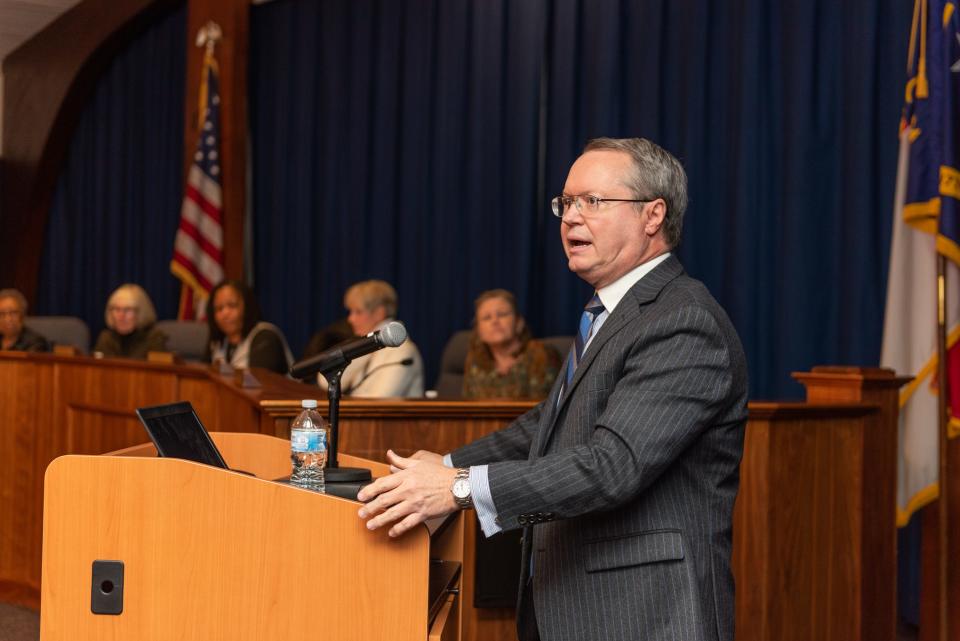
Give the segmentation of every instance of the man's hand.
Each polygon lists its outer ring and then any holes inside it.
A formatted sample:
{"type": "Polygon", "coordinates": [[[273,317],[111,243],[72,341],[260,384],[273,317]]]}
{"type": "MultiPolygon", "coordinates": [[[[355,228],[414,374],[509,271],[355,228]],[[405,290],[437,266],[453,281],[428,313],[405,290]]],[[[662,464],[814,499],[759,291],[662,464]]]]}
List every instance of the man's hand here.
{"type": "Polygon", "coordinates": [[[368,519],[367,528],[372,530],[393,523],[388,533],[392,538],[398,536],[425,520],[453,512],[458,509],[450,490],[456,475],[456,469],[444,466],[439,455],[422,451],[409,458],[403,458],[388,450],[387,457],[394,473],[376,480],[362,489],[358,495],[359,500],[366,503],[358,512],[360,518],[368,519]],[[432,455],[418,460],[413,458],[421,454],[432,455]],[[434,457],[440,458],[436,463],[434,457]]]}
{"type": "Polygon", "coordinates": [[[411,455],[408,459],[423,461],[427,461],[432,463],[443,464],[443,456],[440,454],[424,450],[419,450],[411,455]]]}

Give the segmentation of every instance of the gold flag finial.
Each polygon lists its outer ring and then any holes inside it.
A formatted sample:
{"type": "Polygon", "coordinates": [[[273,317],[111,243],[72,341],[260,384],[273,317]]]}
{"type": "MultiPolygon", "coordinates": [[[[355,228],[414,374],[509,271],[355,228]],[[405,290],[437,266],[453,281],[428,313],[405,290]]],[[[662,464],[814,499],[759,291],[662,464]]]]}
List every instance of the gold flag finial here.
{"type": "Polygon", "coordinates": [[[196,38],[196,47],[205,47],[211,51],[222,38],[222,31],[219,25],[213,21],[208,21],[204,26],[199,29],[196,38]]]}

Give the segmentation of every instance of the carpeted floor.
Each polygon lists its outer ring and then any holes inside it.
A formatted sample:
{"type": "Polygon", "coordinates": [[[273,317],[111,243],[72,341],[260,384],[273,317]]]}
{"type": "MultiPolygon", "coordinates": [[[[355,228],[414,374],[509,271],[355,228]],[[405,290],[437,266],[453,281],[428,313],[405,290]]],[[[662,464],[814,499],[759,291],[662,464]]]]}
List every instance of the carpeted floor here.
{"type": "MultiPolygon", "coordinates": [[[[0,641],[39,641],[39,613],[29,609],[0,602],[0,641]]],[[[898,641],[915,641],[917,637],[917,630],[901,623],[898,627],[898,641]]]]}
{"type": "Polygon", "coordinates": [[[39,641],[39,614],[34,610],[4,603],[0,603],[0,641],[39,641]]]}

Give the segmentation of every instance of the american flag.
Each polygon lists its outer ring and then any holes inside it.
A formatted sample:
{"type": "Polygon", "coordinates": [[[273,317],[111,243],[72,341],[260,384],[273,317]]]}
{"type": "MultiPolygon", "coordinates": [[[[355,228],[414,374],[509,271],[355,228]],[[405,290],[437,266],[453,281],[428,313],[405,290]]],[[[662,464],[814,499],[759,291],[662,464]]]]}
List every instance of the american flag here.
{"type": "Polygon", "coordinates": [[[179,228],[176,235],[171,270],[183,283],[179,315],[180,320],[202,319],[205,315],[205,305],[211,289],[223,279],[223,212],[219,147],[220,123],[218,80],[218,68],[212,49],[208,47],[201,76],[200,100],[202,121],[197,146],[188,175],[179,228]]]}

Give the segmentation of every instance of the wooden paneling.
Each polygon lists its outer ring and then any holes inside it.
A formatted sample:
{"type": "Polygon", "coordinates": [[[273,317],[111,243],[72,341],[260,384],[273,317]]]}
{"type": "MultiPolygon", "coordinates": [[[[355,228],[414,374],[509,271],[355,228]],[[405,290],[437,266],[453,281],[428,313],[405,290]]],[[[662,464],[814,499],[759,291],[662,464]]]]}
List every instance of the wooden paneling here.
{"type": "MultiPolygon", "coordinates": [[[[820,372],[808,403],[751,403],[734,525],[734,572],[737,583],[737,641],[811,639],[828,641],[893,640],[892,609],[884,606],[895,587],[893,493],[895,479],[896,379],[880,380],[867,373],[841,375],[837,392],[820,389],[831,384],[820,372]]],[[[38,587],[39,502],[34,499],[42,486],[42,471],[51,458],[74,447],[87,451],[116,444],[132,445],[144,441],[142,434],[131,431],[130,410],[145,404],[189,398],[211,430],[266,433],[286,437],[301,398],[316,398],[318,390],[267,372],[255,372],[263,386],[247,390],[208,369],[130,362],[44,356],[0,356],[0,457],[0,508],[15,519],[0,522],[0,594],[38,587]]],[[[388,447],[406,455],[419,448],[445,452],[505,425],[531,407],[531,403],[406,400],[349,400],[341,404],[341,453],[382,461],[388,447]]],[[[516,638],[512,609],[473,609],[474,521],[471,515],[462,535],[464,563],[460,598],[462,638],[466,641],[516,638]]],[[[275,454],[282,459],[270,473],[288,471],[283,442],[275,454]]]]}
{"type": "Polygon", "coordinates": [[[189,401],[200,419],[210,430],[225,431],[219,424],[218,407],[219,394],[216,393],[216,386],[214,382],[205,378],[192,378],[180,377],[178,381],[178,388],[174,398],[178,400],[189,401]]]}
{"type": "Polygon", "coordinates": [[[860,540],[864,527],[860,502],[862,483],[860,441],[865,418],[877,410],[858,406],[861,415],[825,421],[799,417],[750,421],[741,468],[741,482],[735,514],[734,574],[737,580],[737,641],[832,639],[839,641],[861,639],[860,594],[864,567],[860,540]]]}
{"type": "Polygon", "coordinates": [[[859,510],[864,526],[861,530],[859,543],[862,558],[869,561],[869,572],[861,572],[858,610],[861,614],[861,638],[882,641],[893,641],[896,628],[896,552],[897,540],[896,529],[888,525],[896,520],[896,483],[890,481],[897,479],[897,451],[899,408],[899,389],[911,378],[896,376],[893,371],[880,368],[814,367],[811,372],[793,374],[807,388],[807,401],[812,405],[835,402],[862,402],[876,405],[879,411],[867,417],[860,437],[858,462],[862,475],[859,510]]]}
{"type": "Polygon", "coordinates": [[[257,373],[265,382],[264,387],[248,390],[236,387],[232,378],[221,377],[205,368],[157,364],[137,361],[13,353],[0,353],[0,598],[38,608],[40,584],[40,552],[44,471],[50,462],[62,454],[98,454],[142,443],[147,437],[134,412],[135,408],[183,400],[191,400],[208,429],[216,431],[256,432],[261,428],[259,397],[276,392],[299,397],[317,389],[265,373],[257,373]]]}
{"type": "Polygon", "coordinates": [[[42,417],[49,416],[50,408],[37,402],[38,390],[50,385],[50,373],[31,367],[26,359],[13,359],[0,361],[0,412],[3,418],[3,424],[0,430],[0,588],[5,599],[34,607],[39,606],[39,558],[36,542],[41,534],[42,510],[38,500],[20,500],[25,497],[31,499],[42,496],[42,478],[35,474],[45,430],[39,429],[42,417]]]}
{"type": "MultiPolygon", "coordinates": [[[[883,639],[892,641],[895,628],[891,613],[864,595],[892,595],[895,588],[894,540],[895,532],[892,503],[885,512],[876,505],[893,494],[895,459],[888,442],[896,436],[895,411],[891,420],[889,396],[896,397],[897,381],[889,381],[885,391],[872,398],[877,403],[851,402],[840,396],[808,403],[751,403],[734,525],[734,572],[737,583],[737,641],[809,639],[847,641],[883,639]]],[[[489,403],[408,401],[394,402],[347,400],[341,407],[341,450],[382,462],[389,447],[404,455],[421,448],[444,453],[507,424],[532,404],[514,403],[499,407],[489,403]]],[[[513,609],[472,609],[474,529],[470,518],[466,534],[464,578],[461,589],[464,602],[463,639],[514,639],[513,609]]],[[[263,401],[277,421],[279,435],[299,407],[295,401],[263,401]]]]}
{"type": "MultiPolygon", "coordinates": [[[[503,427],[536,405],[531,401],[458,401],[394,400],[389,402],[357,399],[344,399],[340,407],[340,451],[375,460],[385,460],[386,449],[392,449],[402,455],[408,455],[420,449],[429,449],[443,454],[503,427]]],[[[289,438],[289,422],[300,410],[299,401],[287,400],[264,400],[261,404],[274,421],[277,436],[289,438]]],[[[317,408],[324,416],[328,415],[327,401],[321,400],[317,408]]]]}
{"type": "MultiPolygon", "coordinates": [[[[392,449],[402,455],[408,455],[419,449],[427,449],[440,453],[445,453],[504,427],[536,404],[530,401],[452,401],[398,400],[384,401],[348,399],[341,402],[339,451],[371,460],[386,462],[386,449],[392,449]]],[[[467,514],[463,535],[463,565],[458,606],[462,609],[462,641],[511,641],[516,639],[515,608],[475,608],[473,604],[474,594],[476,529],[474,512],[470,510],[467,514]]],[[[289,438],[289,422],[300,410],[299,402],[291,400],[264,400],[261,404],[274,421],[275,435],[289,438]]],[[[318,409],[324,416],[328,415],[327,401],[320,401],[318,409]]]]}
{"type": "MultiPolygon", "coordinates": [[[[60,457],[49,467],[44,526],[44,570],[41,636],[46,641],[100,641],[104,639],[229,639],[267,641],[306,638],[423,641],[428,633],[428,581],[432,541],[426,527],[417,528],[400,539],[389,539],[385,530],[370,532],[356,516],[357,503],[184,461],[116,456],[80,457],[60,457]],[[104,558],[122,560],[125,565],[122,616],[95,616],[90,611],[91,561],[104,558]]],[[[258,444],[252,446],[246,458],[258,458],[258,444]]],[[[447,611],[448,625],[456,615],[452,607],[447,611]]]]}

